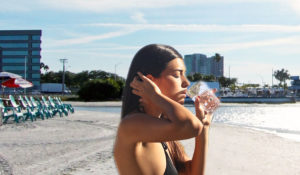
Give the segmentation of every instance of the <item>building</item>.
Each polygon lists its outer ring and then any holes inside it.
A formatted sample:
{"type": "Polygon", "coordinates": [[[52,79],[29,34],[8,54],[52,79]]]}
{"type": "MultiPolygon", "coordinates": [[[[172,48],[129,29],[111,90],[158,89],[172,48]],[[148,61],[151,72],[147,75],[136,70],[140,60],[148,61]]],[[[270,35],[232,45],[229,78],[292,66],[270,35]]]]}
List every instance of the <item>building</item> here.
{"type": "Polygon", "coordinates": [[[184,60],[186,67],[186,75],[190,75],[196,73],[207,74],[206,65],[205,67],[205,62],[207,58],[206,55],[200,54],[193,54],[191,55],[186,55],[184,56],[184,60]]]}
{"type": "Polygon", "coordinates": [[[20,75],[27,80],[33,83],[34,86],[30,89],[40,89],[40,71],[41,49],[41,38],[42,30],[0,30],[0,71],[12,72],[20,75]],[[26,72],[26,78],[25,75],[25,70],[26,72]]]}
{"type": "Polygon", "coordinates": [[[215,76],[216,77],[223,77],[224,75],[224,59],[223,55],[220,59],[221,60],[216,60],[216,58],[217,57],[213,56],[209,58],[210,61],[210,65],[207,66],[210,67],[210,74],[215,76]]]}
{"type": "Polygon", "coordinates": [[[291,76],[290,79],[292,80],[291,85],[288,89],[293,91],[296,96],[300,96],[300,80],[299,76],[291,76]]]}
{"type": "Polygon", "coordinates": [[[186,66],[186,75],[191,75],[195,73],[199,73],[205,75],[213,75],[217,77],[225,76],[224,75],[224,57],[221,57],[221,59],[217,61],[215,58],[215,56],[209,57],[203,54],[193,54],[189,55],[185,55],[184,57],[184,61],[186,66]]]}

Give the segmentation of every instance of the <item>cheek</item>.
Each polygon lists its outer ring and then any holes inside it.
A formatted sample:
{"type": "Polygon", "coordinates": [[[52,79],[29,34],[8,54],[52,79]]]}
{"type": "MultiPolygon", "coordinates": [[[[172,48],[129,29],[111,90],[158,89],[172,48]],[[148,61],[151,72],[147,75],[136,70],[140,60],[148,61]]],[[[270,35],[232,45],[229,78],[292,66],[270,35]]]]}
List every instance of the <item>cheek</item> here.
{"type": "Polygon", "coordinates": [[[180,82],[174,81],[176,80],[166,80],[163,84],[162,88],[161,89],[162,93],[167,96],[171,98],[175,96],[180,90],[181,86],[180,88],[181,85],[180,82]]]}

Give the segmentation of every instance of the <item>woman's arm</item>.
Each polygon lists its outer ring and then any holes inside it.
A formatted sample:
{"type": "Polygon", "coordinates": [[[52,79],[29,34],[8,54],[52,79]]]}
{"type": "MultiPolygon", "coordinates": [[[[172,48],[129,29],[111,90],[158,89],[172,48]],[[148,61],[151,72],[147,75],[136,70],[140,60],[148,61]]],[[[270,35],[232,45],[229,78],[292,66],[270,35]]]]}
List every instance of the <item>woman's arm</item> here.
{"type": "Polygon", "coordinates": [[[143,81],[139,81],[135,78],[131,84],[131,86],[133,89],[132,93],[133,93],[148,101],[151,101],[166,117],[167,115],[168,120],[159,119],[142,113],[138,113],[132,114],[121,121],[118,134],[122,134],[126,137],[127,141],[132,143],[137,141],[154,142],[164,141],[185,139],[195,137],[201,133],[203,125],[199,119],[191,112],[182,105],[162,94],[156,84],[146,77],[141,74],[138,74],[143,81]]]}
{"type": "Polygon", "coordinates": [[[187,168],[186,167],[186,172],[180,173],[183,175],[204,175],[205,173],[206,161],[208,146],[208,135],[209,129],[206,125],[203,129],[203,130],[200,135],[195,138],[195,148],[192,160],[188,160],[185,164],[187,168]]]}
{"type": "Polygon", "coordinates": [[[204,125],[203,129],[200,135],[195,138],[195,148],[192,160],[187,160],[185,164],[186,164],[186,172],[181,173],[183,174],[190,175],[204,175],[205,173],[206,160],[208,147],[208,140],[210,125],[212,118],[212,114],[205,114],[205,113],[201,106],[199,102],[201,100],[197,99],[196,98],[195,105],[196,113],[197,117],[199,117],[204,125]]]}

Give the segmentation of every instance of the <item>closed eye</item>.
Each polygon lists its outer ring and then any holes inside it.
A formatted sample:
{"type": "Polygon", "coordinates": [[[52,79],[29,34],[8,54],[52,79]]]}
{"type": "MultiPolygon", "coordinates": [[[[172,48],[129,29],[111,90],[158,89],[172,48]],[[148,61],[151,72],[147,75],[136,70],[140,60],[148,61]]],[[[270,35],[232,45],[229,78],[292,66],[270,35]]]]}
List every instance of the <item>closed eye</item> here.
{"type": "Polygon", "coordinates": [[[186,72],[180,69],[177,70],[174,70],[174,72],[173,76],[176,78],[178,78],[182,76],[186,76],[184,75],[185,73],[186,72]]]}

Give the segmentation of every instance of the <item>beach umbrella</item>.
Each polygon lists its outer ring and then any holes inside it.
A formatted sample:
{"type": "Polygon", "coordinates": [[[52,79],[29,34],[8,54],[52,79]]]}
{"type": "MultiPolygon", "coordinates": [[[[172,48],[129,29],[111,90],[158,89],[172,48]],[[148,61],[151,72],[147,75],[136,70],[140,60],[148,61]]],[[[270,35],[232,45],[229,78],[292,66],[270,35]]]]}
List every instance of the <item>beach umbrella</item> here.
{"type": "Polygon", "coordinates": [[[21,78],[21,76],[10,72],[0,72],[0,78],[4,79],[13,78],[21,78]]]}
{"type": "MultiPolygon", "coordinates": [[[[2,82],[5,80],[12,78],[21,78],[21,76],[10,72],[0,72],[0,79],[2,79],[2,82]]],[[[2,96],[4,96],[4,86],[2,86],[2,96]]]]}
{"type": "Polygon", "coordinates": [[[14,88],[28,88],[33,86],[34,85],[30,82],[24,79],[20,78],[12,78],[2,83],[1,85],[5,87],[14,88]]]}

